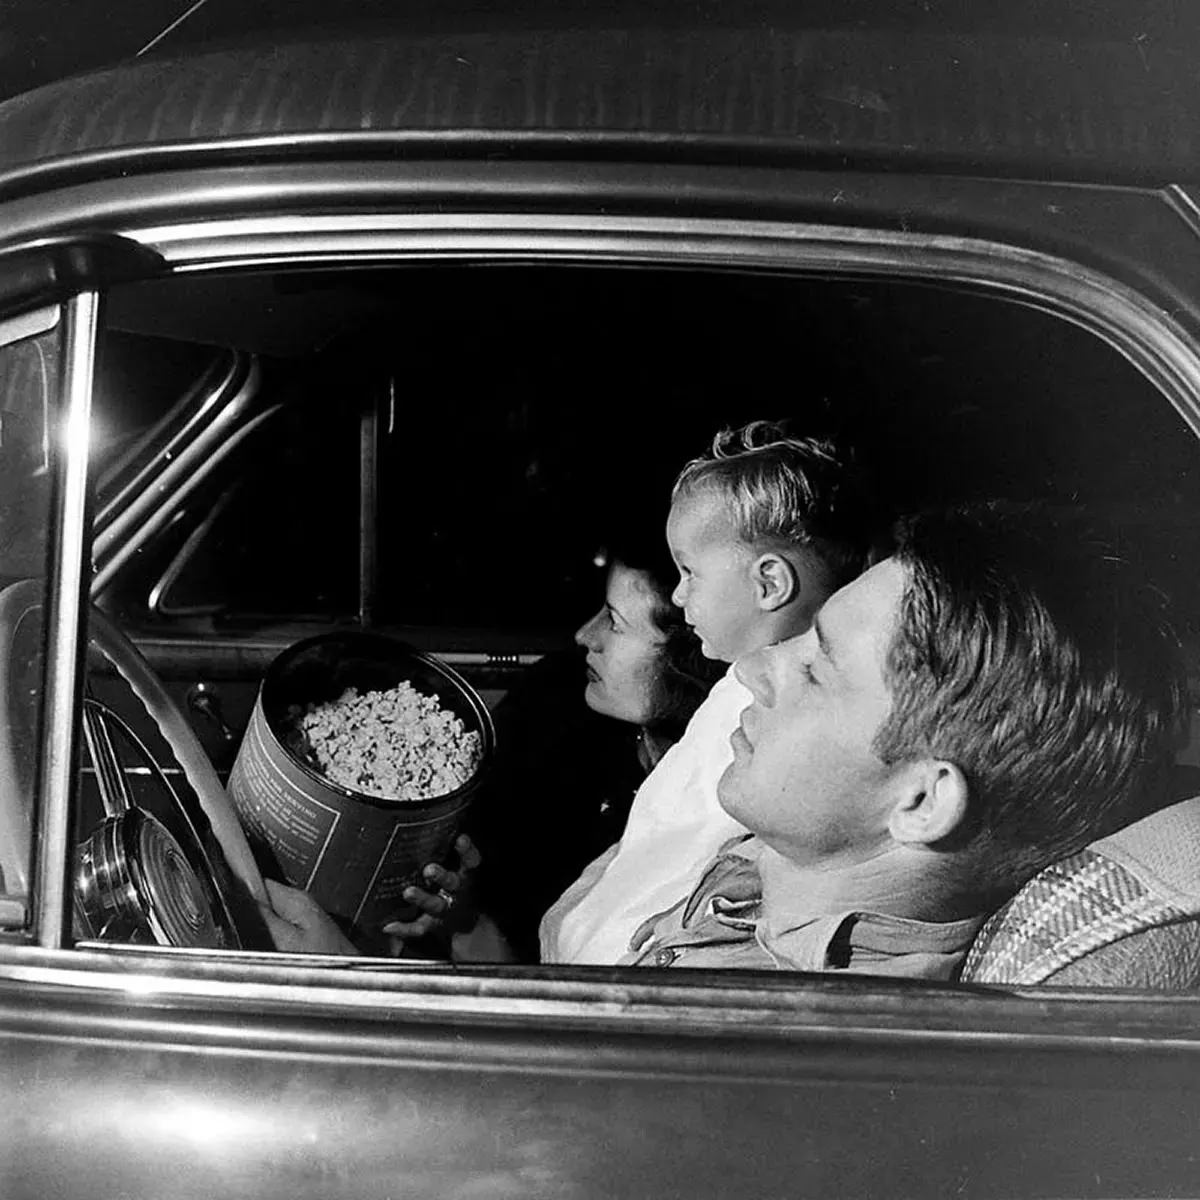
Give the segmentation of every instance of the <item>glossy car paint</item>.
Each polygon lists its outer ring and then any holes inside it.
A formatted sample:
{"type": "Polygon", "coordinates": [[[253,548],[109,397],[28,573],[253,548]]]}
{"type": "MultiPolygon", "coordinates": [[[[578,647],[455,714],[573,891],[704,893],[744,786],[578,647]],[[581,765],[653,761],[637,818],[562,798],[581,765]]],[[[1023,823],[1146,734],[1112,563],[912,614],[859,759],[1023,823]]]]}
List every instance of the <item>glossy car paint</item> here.
{"type": "Polygon", "coordinates": [[[723,1195],[748,1188],[758,1195],[1170,1195],[1193,1187],[1187,1161],[1197,1106],[1193,1005],[1106,998],[1077,1003],[906,987],[845,988],[837,982],[747,988],[733,975],[693,982],[601,972],[370,974],[296,968],[151,965],[137,953],[76,953],[72,970],[53,956],[26,952],[5,988],[6,1074],[23,1099],[3,1125],[11,1195],[68,1194],[99,1183],[117,1194],[209,1194],[214,1184],[253,1194],[318,1196],[497,1195],[723,1195]]]}

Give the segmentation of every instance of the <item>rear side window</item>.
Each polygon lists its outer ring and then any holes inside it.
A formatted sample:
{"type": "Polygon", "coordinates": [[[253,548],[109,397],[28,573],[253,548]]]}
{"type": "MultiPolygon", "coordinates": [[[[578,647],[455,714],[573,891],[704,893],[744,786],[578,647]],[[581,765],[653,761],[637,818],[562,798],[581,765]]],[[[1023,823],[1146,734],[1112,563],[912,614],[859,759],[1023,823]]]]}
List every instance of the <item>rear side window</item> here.
{"type": "Polygon", "coordinates": [[[44,684],[43,611],[49,541],[52,461],[61,368],[62,339],[58,309],[48,309],[0,323],[0,622],[5,648],[5,674],[0,686],[0,924],[23,924],[24,901],[29,892],[33,834],[32,811],[39,739],[41,695],[44,684]]]}
{"type": "Polygon", "coordinates": [[[52,411],[57,402],[60,373],[60,337],[56,311],[49,310],[0,324],[0,570],[5,582],[44,575],[49,504],[52,411]],[[48,322],[51,328],[38,330],[48,322]]]}

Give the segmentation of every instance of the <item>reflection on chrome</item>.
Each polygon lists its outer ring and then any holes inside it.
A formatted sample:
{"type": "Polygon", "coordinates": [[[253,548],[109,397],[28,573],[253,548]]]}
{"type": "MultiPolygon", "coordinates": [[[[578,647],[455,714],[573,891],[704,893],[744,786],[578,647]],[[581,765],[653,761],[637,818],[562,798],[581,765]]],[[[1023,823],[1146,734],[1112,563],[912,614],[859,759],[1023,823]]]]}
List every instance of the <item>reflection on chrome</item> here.
{"type": "Polygon", "coordinates": [[[220,941],[214,919],[200,883],[175,840],[153,816],[135,808],[119,816],[107,818],[79,848],[76,888],[77,914],[89,938],[182,946],[214,947],[220,941]]]}

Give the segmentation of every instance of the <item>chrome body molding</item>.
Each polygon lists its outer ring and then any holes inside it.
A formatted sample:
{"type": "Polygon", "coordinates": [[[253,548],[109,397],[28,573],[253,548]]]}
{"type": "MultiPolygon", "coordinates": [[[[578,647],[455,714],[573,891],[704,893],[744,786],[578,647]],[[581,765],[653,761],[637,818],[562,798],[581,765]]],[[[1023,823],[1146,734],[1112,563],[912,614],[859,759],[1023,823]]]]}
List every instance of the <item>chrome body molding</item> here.
{"type": "Polygon", "coordinates": [[[208,1013],[215,1026],[232,1033],[232,1022],[261,1021],[266,1031],[283,1018],[338,1018],[321,1036],[330,1046],[362,1036],[387,1038],[396,1019],[443,1026],[458,1021],[605,1029],[679,1036],[717,1033],[843,1041],[862,1039],[887,1043],[964,1042],[1045,1048],[1071,1046],[1116,1054],[1157,1045],[1200,1062],[1200,1038],[1194,1018],[1197,1003],[1186,997],[1143,997],[1135,1008],[1122,993],[1092,994],[1089,1004],[1052,1004],[1043,992],[815,975],[743,982],[736,972],[620,972],[605,968],[456,968],[446,963],[291,955],[128,946],[84,942],[68,956],[29,946],[8,948],[0,958],[0,1023],[8,989],[40,991],[64,1005],[76,999],[110,1013],[109,1022],[134,1026],[157,1019],[174,1020],[187,1010],[208,1013]]]}

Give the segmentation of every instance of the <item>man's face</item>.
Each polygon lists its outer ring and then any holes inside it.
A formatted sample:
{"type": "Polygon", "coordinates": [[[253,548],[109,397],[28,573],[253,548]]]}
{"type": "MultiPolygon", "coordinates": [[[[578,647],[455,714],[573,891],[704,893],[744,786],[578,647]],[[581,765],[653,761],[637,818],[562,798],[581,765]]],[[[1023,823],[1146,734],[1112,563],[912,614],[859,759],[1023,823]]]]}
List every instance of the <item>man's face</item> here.
{"type": "Polygon", "coordinates": [[[800,865],[831,867],[865,861],[889,847],[888,821],[894,797],[895,768],[886,766],[872,751],[873,738],[892,707],[883,672],[906,582],[904,567],[889,558],[831,596],[806,634],[759,651],[736,663],[736,673],[754,694],[731,741],[735,757],[721,778],[718,791],[723,808],[786,857],[800,865]]]}
{"type": "Polygon", "coordinates": [[[682,496],[673,503],[667,525],[667,541],[681,579],[670,599],[683,610],[686,622],[695,630],[706,657],[728,662],[757,648],[756,634],[761,622],[751,572],[754,554],[737,540],[723,500],[712,492],[704,490],[682,496]]]}

